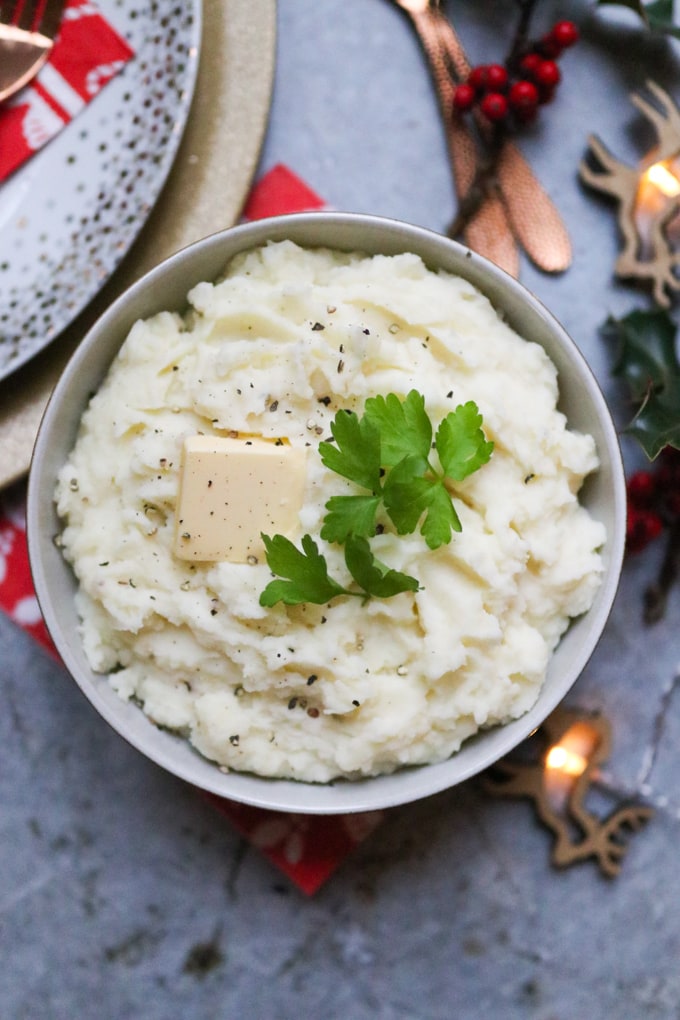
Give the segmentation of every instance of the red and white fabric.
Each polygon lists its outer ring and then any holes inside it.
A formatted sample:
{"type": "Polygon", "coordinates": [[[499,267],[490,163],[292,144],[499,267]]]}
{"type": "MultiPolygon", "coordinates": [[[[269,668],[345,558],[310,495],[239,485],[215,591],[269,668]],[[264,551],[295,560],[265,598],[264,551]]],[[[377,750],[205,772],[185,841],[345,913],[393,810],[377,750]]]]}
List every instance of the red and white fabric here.
{"type": "Polygon", "coordinates": [[[50,58],[33,81],[0,106],[0,181],[4,180],[47,143],[87,105],[133,56],[133,50],[103,17],[95,5],[87,0],[69,0],[50,58]]]}

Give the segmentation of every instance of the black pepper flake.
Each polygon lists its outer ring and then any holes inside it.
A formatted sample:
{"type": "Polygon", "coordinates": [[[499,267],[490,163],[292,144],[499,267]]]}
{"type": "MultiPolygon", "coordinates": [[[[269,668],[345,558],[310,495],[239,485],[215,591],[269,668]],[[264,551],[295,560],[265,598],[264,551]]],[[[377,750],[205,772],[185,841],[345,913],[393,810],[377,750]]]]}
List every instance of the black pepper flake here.
{"type": "Polygon", "coordinates": [[[450,390],[447,394],[447,398],[449,398],[449,399],[453,397],[453,390],[450,390]]]}
{"type": "Polygon", "coordinates": [[[307,679],[307,685],[310,686],[319,678],[316,674],[311,674],[307,679]]]}
{"type": "Polygon", "coordinates": [[[234,734],[229,737],[229,742],[234,746],[238,746],[239,744],[240,739],[240,735],[238,734],[234,734]]]}
{"type": "Polygon", "coordinates": [[[279,404],[278,400],[273,400],[275,401],[272,401],[268,408],[270,412],[275,412],[278,408],[278,404],[279,404]]]}
{"type": "Polygon", "coordinates": [[[294,695],[289,701],[287,706],[289,710],[294,710],[297,705],[298,699],[294,695]]]}
{"type": "Polygon", "coordinates": [[[384,533],[384,525],[380,523],[379,522],[376,526],[375,531],[376,535],[380,535],[384,533]]]}
{"type": "Polygon", "coordinates": [[[218,611],[217,609],[213,608],[210,611],[210,615],[213,616],[213,617],[217,615],[218,611]]]}
{"type": "Polygon", "coordinates": [[[337,369],[338,374],[342,373],[344,369],[344,362],[341,358],[338,362],[337,369]]]}
{"type": "Polygon", "coordinates": [[[535,474],[533,473],[529,473],[524,479],[524,483],[526,484],[533,480],[535,476],[535,474]]]}
{"type": "Polygon", "coordinates": [[[320,331],[325,329],[325,326],[321,323],[317,321],[312,326],[312,331],[320,331]]]}
{"type": "Polygon", "coordinates": [[[318,402],[322,404],[326,407],[330,405],[331,401],[331,397],[327,395],[322,397],[318,398],[318,402]]]}
{"type": "Polygon", "coordinates": [[[212,487],[213,482],[211,478],[207,483],[208,488],[212,487]]]}
{"type": "Polygon", "coordinates": [[[368,328],[364,328],[362,331],[364,335],[370,335],[370,331],[368,328]]]}
{"type": "Polygon", "coordinates": [[[352,705],[356,707],[358,707],[360,706],[360,702],[358,700],[354,699],[352,702],[352,705]]]}
{"type": "Polygon", "coordinates": [[[98,564],[99,567],[104,567],[108,566],[110,561],[104,561],[98,564]]]}

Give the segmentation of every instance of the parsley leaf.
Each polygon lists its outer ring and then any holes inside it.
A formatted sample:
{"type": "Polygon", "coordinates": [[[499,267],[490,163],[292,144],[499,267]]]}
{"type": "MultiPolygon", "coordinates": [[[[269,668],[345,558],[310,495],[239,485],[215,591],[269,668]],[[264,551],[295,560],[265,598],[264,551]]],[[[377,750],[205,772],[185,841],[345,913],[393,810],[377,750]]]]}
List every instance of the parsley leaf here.
{"type": "Polygon", "coordinates": [[[336,543],[344,543],[350,534],[365,537],[374,536],[376,525],[376,515],[382,496],[378,495],[355,495],[331,497],[325,505],[327,512],[320,534],[322,539],[336,543]]]}
{"type": "Polygon", "coordinates": [[[366,597],[371,596],[388,598],[405,591],[418,591],[419,581],[411,576],[387,567],[375,558],[366,538],[350,535],[345,545],[345,558],[346,564],[355,581],[362,587],[366,597]]]}
{"type": "Polygon", "coordinates": [[[386,510],[400,535],[414,532],[423,513],[431,504],[433,489],[439,482],[423,476],[429,465],[422,457],[415,455],[403,458],[388,474],[384,487],[384,501],[386,510]]]}
{"type": "Polygon", "coordinates": [[[380,459],[381,447],[380,432],[377,426],[364,416],[361,420],[353,411],[343,411],[337,413],[331,425],[331,430],[337,446],[330,442],[321,442],[318,448],[323,464],[336,473],[373,492],[380,491],[381,463],[380,459]]]}
{"type": "Polygon", "coordinates": [[[309,534],[302,536],[302,552],[288,539],[278,533],[272,537],[263,534],[262,538],[265,546],[267,562],[272,571],[282,578],[270,582],[260,595],[260,605],[270,607],[281,601],[288,605],[295,605],[307,602],[323,605],[338,594],[354,594],[340,585],[329,576],[326,559],[319,551],[317,545],[309,534]]]}
{"type": "Polygon", "coordinates": [[[452,531],[462,531],[461,524],[443,479],[438,476],[423,477],[421,458],[405,458],[389,473],[384,489],[385,507],[399,534],[414,533],[421,518],[426,513],[420,529],[428,547],[434,549],[450,541],[452,531]]]}
{"type": "Polygon", "coordinates": [[[494,446],[493,442],[487,441],[481,428],[482,418],[477,406],[473,401],[469,401],[452,411],[442,420],[436,434],[435,445],[445,475],[454,480],[461,481],[489,461],[494,446]]]}
{"type": "Polygon", "coordinates": [[[406,456],[417,455],[428,458],[432,439],[432,424],[425,410],[423,395],[412,389],[403,402],[396,394],[390,393],[386,397],[378,396],[368,398],[365,403],[364,418],[379,428],[380,436],[381,462],[383,466],[394,466],[406,456]]]}

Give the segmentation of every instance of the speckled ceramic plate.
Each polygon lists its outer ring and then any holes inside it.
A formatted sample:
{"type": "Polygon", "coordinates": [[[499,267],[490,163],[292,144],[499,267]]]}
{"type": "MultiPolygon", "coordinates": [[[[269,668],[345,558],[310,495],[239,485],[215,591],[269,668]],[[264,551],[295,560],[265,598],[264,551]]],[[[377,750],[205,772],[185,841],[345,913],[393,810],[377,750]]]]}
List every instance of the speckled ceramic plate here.
{"type": "Polygon", "coordinates": [[[49,144],[0,187],[0,380],[15,370],[54,340],[101,288],[130,247],[151,210],[173,163],[190,106],[198,66],[201,20],[201,0],[97,0],[101,12],[134,49],[135,56],[115,79],[49,144]]]}

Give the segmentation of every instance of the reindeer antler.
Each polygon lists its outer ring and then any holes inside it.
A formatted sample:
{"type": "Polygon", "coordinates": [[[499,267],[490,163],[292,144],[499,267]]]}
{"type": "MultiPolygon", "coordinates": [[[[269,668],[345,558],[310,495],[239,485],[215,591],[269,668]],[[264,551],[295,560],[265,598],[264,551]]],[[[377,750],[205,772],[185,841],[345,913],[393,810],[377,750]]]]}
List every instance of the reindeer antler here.
{"type": "Polygon", "coordinates": [[[661,110],[650,103],[639,94],[631,94],[631,101],[643,115],[654,127],[658,141],[658,147],[645,158],[643,165],[647,166],[659,161],[666,160],[677,154],[680,148],[680,112],[667,93],[655,82],[648,80],[645,84],[646,89],[654,96],[661,110]]]}
{"type": "Polygon", "coordinates": [[[618,221],[624,245],[614,268],[619,277],[651,281],[653,288],[654,300],[664,308],[670,304],[670,293],[680,289],[680,280],[674,273],[680,259],[672,250],[667,228],[669,223],[677,215],[678,207],[670,200],[647,218],[648,236],[641,237],[639,223],[638,195],[643,172],[656,163],[666,162],[680,155],[680,111],[665,91],[656,83],[647,80],[646,87],[656,101],[656,106],[640,95],[631,95],[631,101],[655,129],[658,141],[656,148],[646,156],[638,168],[630,167],[615,158],[597,137],[589,138],[590,152],[600,166],[596,170],[584,158],[578,173],[585,184],[617,199],[619,204],[618,221]]]}

